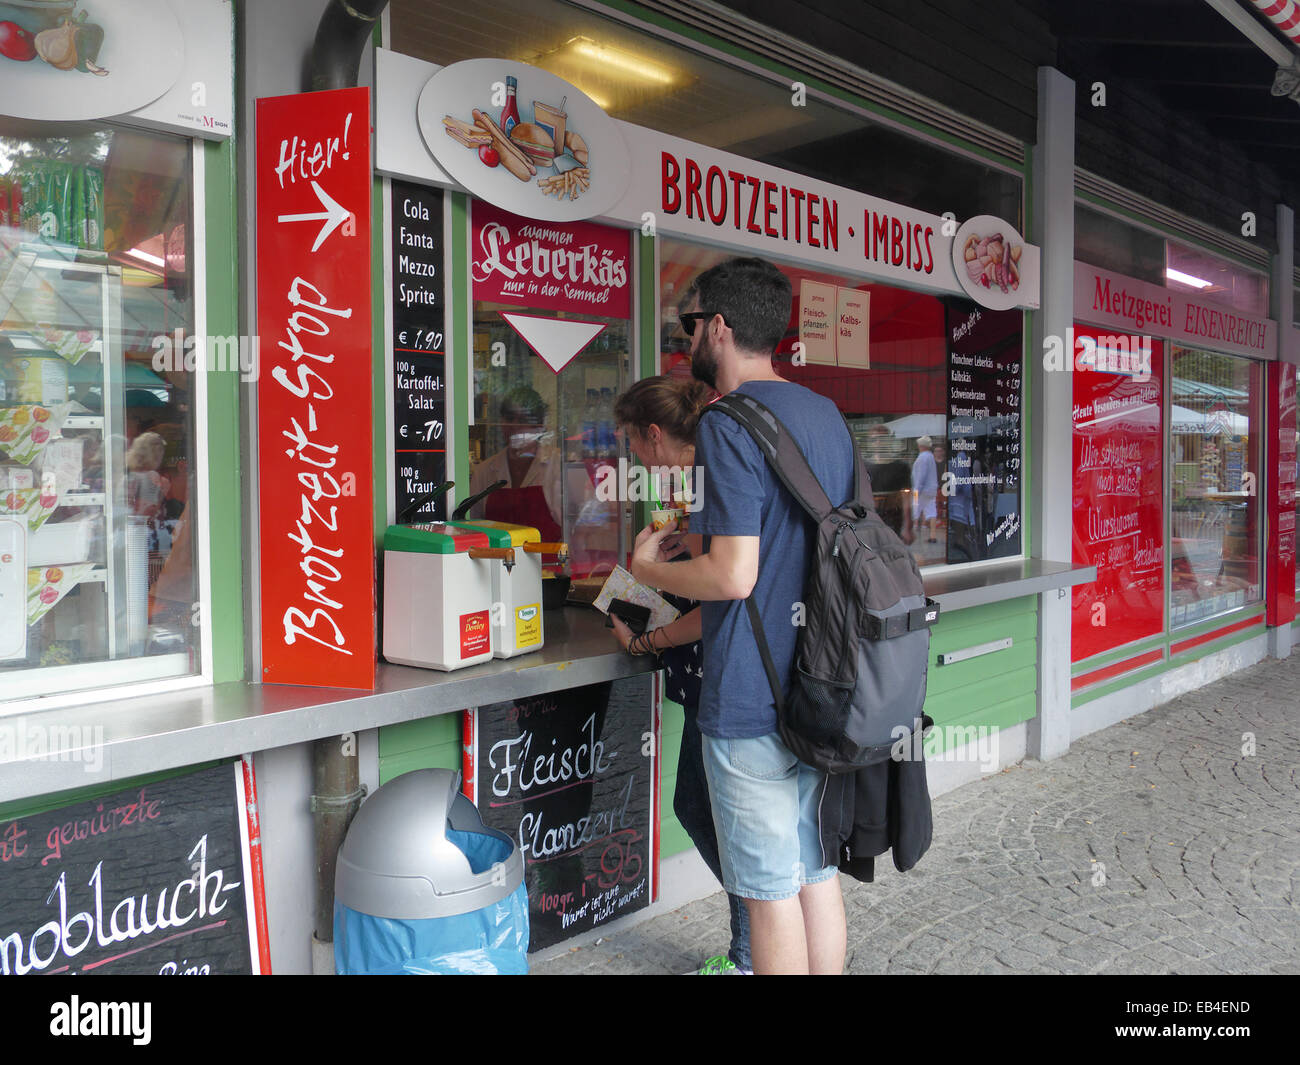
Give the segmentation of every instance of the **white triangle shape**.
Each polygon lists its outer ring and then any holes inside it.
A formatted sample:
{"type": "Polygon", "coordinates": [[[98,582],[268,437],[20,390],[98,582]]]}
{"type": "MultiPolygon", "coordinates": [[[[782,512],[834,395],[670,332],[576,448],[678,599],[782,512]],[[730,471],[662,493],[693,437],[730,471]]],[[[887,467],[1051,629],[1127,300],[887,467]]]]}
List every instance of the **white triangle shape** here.
{"type": "Polygon", "coordinates": [[[499,312],[509,325],[519,334],[533,351],[539,356],[557,373],[580,352],[606,327],[604,323],[559,319],[509,312],[499,312]]]}

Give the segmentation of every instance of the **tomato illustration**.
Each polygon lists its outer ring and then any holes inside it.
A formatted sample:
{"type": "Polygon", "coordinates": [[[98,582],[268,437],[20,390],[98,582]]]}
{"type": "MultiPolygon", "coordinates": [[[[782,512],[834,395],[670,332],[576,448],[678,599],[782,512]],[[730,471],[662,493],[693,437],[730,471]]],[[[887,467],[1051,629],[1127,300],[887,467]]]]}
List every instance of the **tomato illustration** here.
{"type": "Polygon", "coordinates": [[[500,159],[499,153],[496,148],[489,144],[485,144],[479,148],[479,158],[488,167],[493,168],[499,165],[500,159]]]}
{"type": "Polygon", "coordinates": [[[0,54],[12,60],[28,62],[37,56],[34,36],[13,21],[0,21],[0,54]]]}

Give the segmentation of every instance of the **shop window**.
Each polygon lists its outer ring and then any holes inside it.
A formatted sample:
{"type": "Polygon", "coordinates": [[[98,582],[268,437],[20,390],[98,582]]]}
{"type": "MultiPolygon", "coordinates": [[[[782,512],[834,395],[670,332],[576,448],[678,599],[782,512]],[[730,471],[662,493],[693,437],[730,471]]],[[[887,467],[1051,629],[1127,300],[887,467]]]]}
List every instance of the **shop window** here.
{"type": "Polygon", "coordinates": [[[180,676],[199,668],[194,487],[193,260],[190,142],[137,130],[103,129],[47,136],[29,126],[0,125],[0,676],[0,700],[76,690],[117,682],[180,676]]]}
{"type": "MultiPolygon", "coordinates": [[[[836,401],[870,472],[877,511],[910,546],[919,566],[934,566],[1021,555],[1021,402],[1023,313],[988,311],[968,301],[854,280],[778,262],[793,286],[792,320],[774,361],[780,375],[836,401]],[[845,298],[865,308],[865,330],[850,327],[846,336],[818,335],[806,324],[817,319],[819,298],[838,311],[845,298]]],[[[678,303],[694,276],[729,257],[726,251],[663,239],[660,250],[661,372],[689,375],[689,343],[677,322],[678,303]]]]}
{"type": "Polygon", "coordinates": [[[1262,272],[1249,270],[1209,253],[1167,240],[1165,279],[1166,286],[1178,291],[1194,295],[1200,300],[1221,304],[1249,314],[1269,317],[1269,293],[1267,276],[1262,272]]]}
{"type": "Polygon", "coordinates": [[[897,202],[939,215],[951,211],[959,219],[989,212],[1011,221],[1023,232],[1021,177],[811,97],[792,107],[791,85],[745,72],[630,26],[561,0],[485,0],[469,9],[453,0],[396,0],[390,5],[392,48],[439,65],[481,57],[504,57],[540,67],[578,86],[612,117],[897,202]]]}
{"type": "Polygon", "coordinates": [[[1263,423],[1261,415],[1262,365],[1242,358],[1172,345],[1170,382],[1171,556],[1171,624],[1178,627],[1260,599],[1261,595],[1259,490],[1262,482],[1259,449],[1263,423]]]}
{"type": "Polygon", "coordinates": [[[1084,263],[1262,317],[1269,317],[1268,278],[1263,272],[1245,268],[1213,254],[1164,237],[1082,204],[1075,203],[1075,258],[1084,263]]]}
{"type": "Polygon", "coordinates": [[[1072,660],[1076,662],[1164,631],[1164,513],[1162,408],[1164,343],[1149,337],[1122,336],[1076,324],[1075,334],[1080,350],[1073,378],[1073,560],[1077,565],[1098,567],[1097,580],[1074,588],[1072,608],[1072,660]]]}
{"type": "Polygon", "coordinates": [[[469,515],[538,528],[543,542],[567,541],[573,574],[578,579],[608,573],[629,551],[630,496],[619,474],[625,444],[614,423],[614,398],[631,383],[631,239],[627,231],[590,223],[540,224],[477,202],[472,205],[471,272],[473,279],[473,423],[469,429],[470,493],[489,493],[472,508],[469,515]]]}
{"type": "Polygon", "coordinates": [[[1075,204],[1075,258],[1081,262],[1156,285],[1165,285],[1166,252],[1164,239],[1153,233],[1081,204],[1075,204]]]}
{"type": "Polygon", "coordinates": [[[626,537],[627,512],[616,487],[619,458],[625,451],[613,419],[613,399],[629,385],[629,320],[583,315],[582,319],[605,327],[583,352],[556,374],[501,316],[502,309],[514,313],[515,307],[476,302],[474,306],[474,367],[475,419],[469,433],[471,492],[477,494],[502,481],[507,482],[471,509],[471,515],[538,528],[544,541],[567,540],[575,578],[607,573],[624,559],[631,542],[626,537]]]}

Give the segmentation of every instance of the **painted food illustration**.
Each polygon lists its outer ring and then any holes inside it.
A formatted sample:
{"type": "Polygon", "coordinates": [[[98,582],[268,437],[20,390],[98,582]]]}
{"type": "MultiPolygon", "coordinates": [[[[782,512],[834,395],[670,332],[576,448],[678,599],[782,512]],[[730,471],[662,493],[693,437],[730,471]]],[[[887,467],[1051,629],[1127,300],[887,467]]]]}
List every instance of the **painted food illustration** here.
{"type": "Polygon", "coordinates": [[[566,98],[556,107],[534,100],[532,121],[521,121],[515,96],[515,78],[509,78],[510,95],[498,119],[478,109],[471,110],[472,123],[450,115],[444,116],[443,125],[448,135],[464,146],[477,151],[481,162],[489,168],[503,167],[518,180],[526,183],[534,178],[544,194],[574,201],[590,186],[589,149],[585,140],[573,130],[567,129],[566,98]],[[539,169],[554,171],[539,177],[539,169]]]}
{"type": "Polygon", "coordinates": [[[974,233],[967,237],[963,251],[967,272],[971,281],[986,288],[998,288],[1005,293],[1017,290],[1020,281],[1019,264],[1023,248],[1020,244],[1010,244],[1000,232],[986,237],[974,233]]]}
{"type": "Polygon", "coordinates": [[[40,16],[41,21],[25,26],[10,20],[0,21],[0,56],[19,62],[28,62],[39,59],[59,70],[76,70],[102,77],[110,73],[96,63],[104,41],[104,32],[102,27],[90,21],[85,10],[73,18],[69,12],[74,5],[59,5],[67,13],[54,25],[45,24],[49,19],[48,13],[40,16]]]}

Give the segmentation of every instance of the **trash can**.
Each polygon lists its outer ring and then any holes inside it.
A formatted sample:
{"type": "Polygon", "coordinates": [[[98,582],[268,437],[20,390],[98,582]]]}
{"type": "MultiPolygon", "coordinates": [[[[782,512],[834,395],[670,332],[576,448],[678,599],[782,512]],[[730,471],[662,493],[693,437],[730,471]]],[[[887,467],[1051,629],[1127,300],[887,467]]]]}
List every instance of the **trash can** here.
{"type": "Polygon", "coordinates": [[[337,974],[526,974],[529,929],[523,858],[519,849],[507,835],[484,826],[476,808],[460,791],[459,772],[428,769],[404,774],[381,787],[362,805],[349,828],[337,860],[334,916],[335,962],[337,974]]]}

